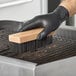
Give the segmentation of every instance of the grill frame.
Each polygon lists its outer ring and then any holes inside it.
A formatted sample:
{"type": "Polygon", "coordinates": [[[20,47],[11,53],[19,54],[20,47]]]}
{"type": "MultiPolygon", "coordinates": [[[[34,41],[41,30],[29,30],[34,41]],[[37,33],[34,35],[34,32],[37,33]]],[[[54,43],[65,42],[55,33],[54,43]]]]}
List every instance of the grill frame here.
{"type": "MultiPolygon", "coordinates": [[[[76,30],[73,30],[71,27],[70,29],[66,28],[58,28],[60,29],[56,30],[56,33],[53,38],[53,43],[49,45],[48,45],[45,47],[40,48],[33,52],[34,51],[26,52],[18,53],[18,51],[12,51],[17,48],[12,48],[13,44],[11,42],[10,44],[8,40],[5,41],[9,44],[7,44],[8,48],[8,50],[6,46],[5,49],[2,51],[0,51],[0,55],[14,58],[22,60],[31,62],[36,63],[39,65],[55,61],[71,57],[76,55],[76,51],[75,53],[76,47],[74,46],[76,46],[75,42],[76,44],[76,38],[75,34],[76,30]],[[8,46],[9,45],[11,46],[8,46]],[[11,48],[13,49],[10,49],[11,48]]],[[[13,31],[10,31],[11,34],[13,31]]],[[[4,39],[5,39],[5,37],[1,38],[4,39]]],[[[4,33],[3,31],[4,35],[7,35],[4,33]]],[[[9,33],[8,31],[7,33],[9,33]]],[[[2,36],[1,34],[0,36],[2,36]]],[[[6,30],[7,32],[7,29],[6,30]]],[[[8,37],[6,39],[9,37],[5,36],[8,37]]]]}
{"type": "MultiPolygon", "coordinates": [[[[76,76],[76,71],[75,73],[76,68],[75,64],[76,66],[76,56],[69,58],[59,60],[50,62],[48,63],[38,65],[37,63],[26,61],[14,58],[7,56],[9,57],[4,56],[0,56],[0,66],[1,64],[0,69],[1,67],[0,71],[0,75],[3,76],[26,76],[24,75],[29,76],[70,76],[68,75],[76,76]]],[[[74,30],[71,28],[70,28],[70,29],[74,30]]],[[[67,27],[66,29],[68,29],[67,27]]]]}

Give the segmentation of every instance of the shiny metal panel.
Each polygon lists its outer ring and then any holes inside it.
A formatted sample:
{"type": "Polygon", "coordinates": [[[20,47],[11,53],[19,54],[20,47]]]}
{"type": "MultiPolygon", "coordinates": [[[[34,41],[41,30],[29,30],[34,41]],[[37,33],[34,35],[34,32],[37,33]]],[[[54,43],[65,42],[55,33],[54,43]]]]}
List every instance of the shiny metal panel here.
{"type": "Polygon", "coordinates": [[[29,62],[16,59],[14,59],[6,57],[0,56],[0,76],[34,76],[35,70],[35,68],[36,64],[34,63],[29,62]]]}

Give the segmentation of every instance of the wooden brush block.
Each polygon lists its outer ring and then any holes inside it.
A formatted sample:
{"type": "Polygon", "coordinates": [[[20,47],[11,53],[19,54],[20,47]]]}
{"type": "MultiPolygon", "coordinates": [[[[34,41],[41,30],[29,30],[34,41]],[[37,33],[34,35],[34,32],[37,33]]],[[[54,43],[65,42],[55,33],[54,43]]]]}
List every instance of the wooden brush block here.
{"type": "MultiPolygon", "coordinates": [[[[31,41],[36,39],[38,34],[44,29],[42,28],[37,28],[39,29],[34,29],[23,32],[21,32],[9,35],[9,41],[12,42],[20,44],[26,42],[31,41]]],[[[48,35],[53,35],[53,32],[50,34],[48,35]]]]}

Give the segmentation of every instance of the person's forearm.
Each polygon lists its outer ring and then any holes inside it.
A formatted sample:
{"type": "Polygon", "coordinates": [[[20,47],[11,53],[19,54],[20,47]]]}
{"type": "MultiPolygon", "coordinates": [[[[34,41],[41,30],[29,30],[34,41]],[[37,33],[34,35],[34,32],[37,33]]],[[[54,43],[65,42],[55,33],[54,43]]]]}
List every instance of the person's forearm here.
{"type": "Polygon", "coordinates": [[[75,14],[76,14],[76,0],[63,0],[60,4],[59,6],[63,6],[64,7],[69,11],[69,15],[71,16],[75,14]]]}

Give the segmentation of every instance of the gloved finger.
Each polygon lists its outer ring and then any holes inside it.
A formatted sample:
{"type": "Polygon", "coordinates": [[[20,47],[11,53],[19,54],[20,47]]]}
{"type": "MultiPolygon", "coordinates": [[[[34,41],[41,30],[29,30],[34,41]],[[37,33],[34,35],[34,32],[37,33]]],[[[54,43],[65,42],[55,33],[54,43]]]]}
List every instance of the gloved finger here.
{"type": "Polygon", "coordinates": [[[46,38],[48,34],[52,32],[53,31],[48,28],[44,28],[44,30],[40,33],[39,34],[37,38],[39,40],[45,39],[46,38]]]}
{"type": "Polygon", "coordinates": [[[33,29],[39,27],[40,27],[40,23],[38,19],[33,19],[31,20],[30,20],[24,23],[22,27],[22,28],[19,29],[19,33],[20,32],[33,29]]]}

